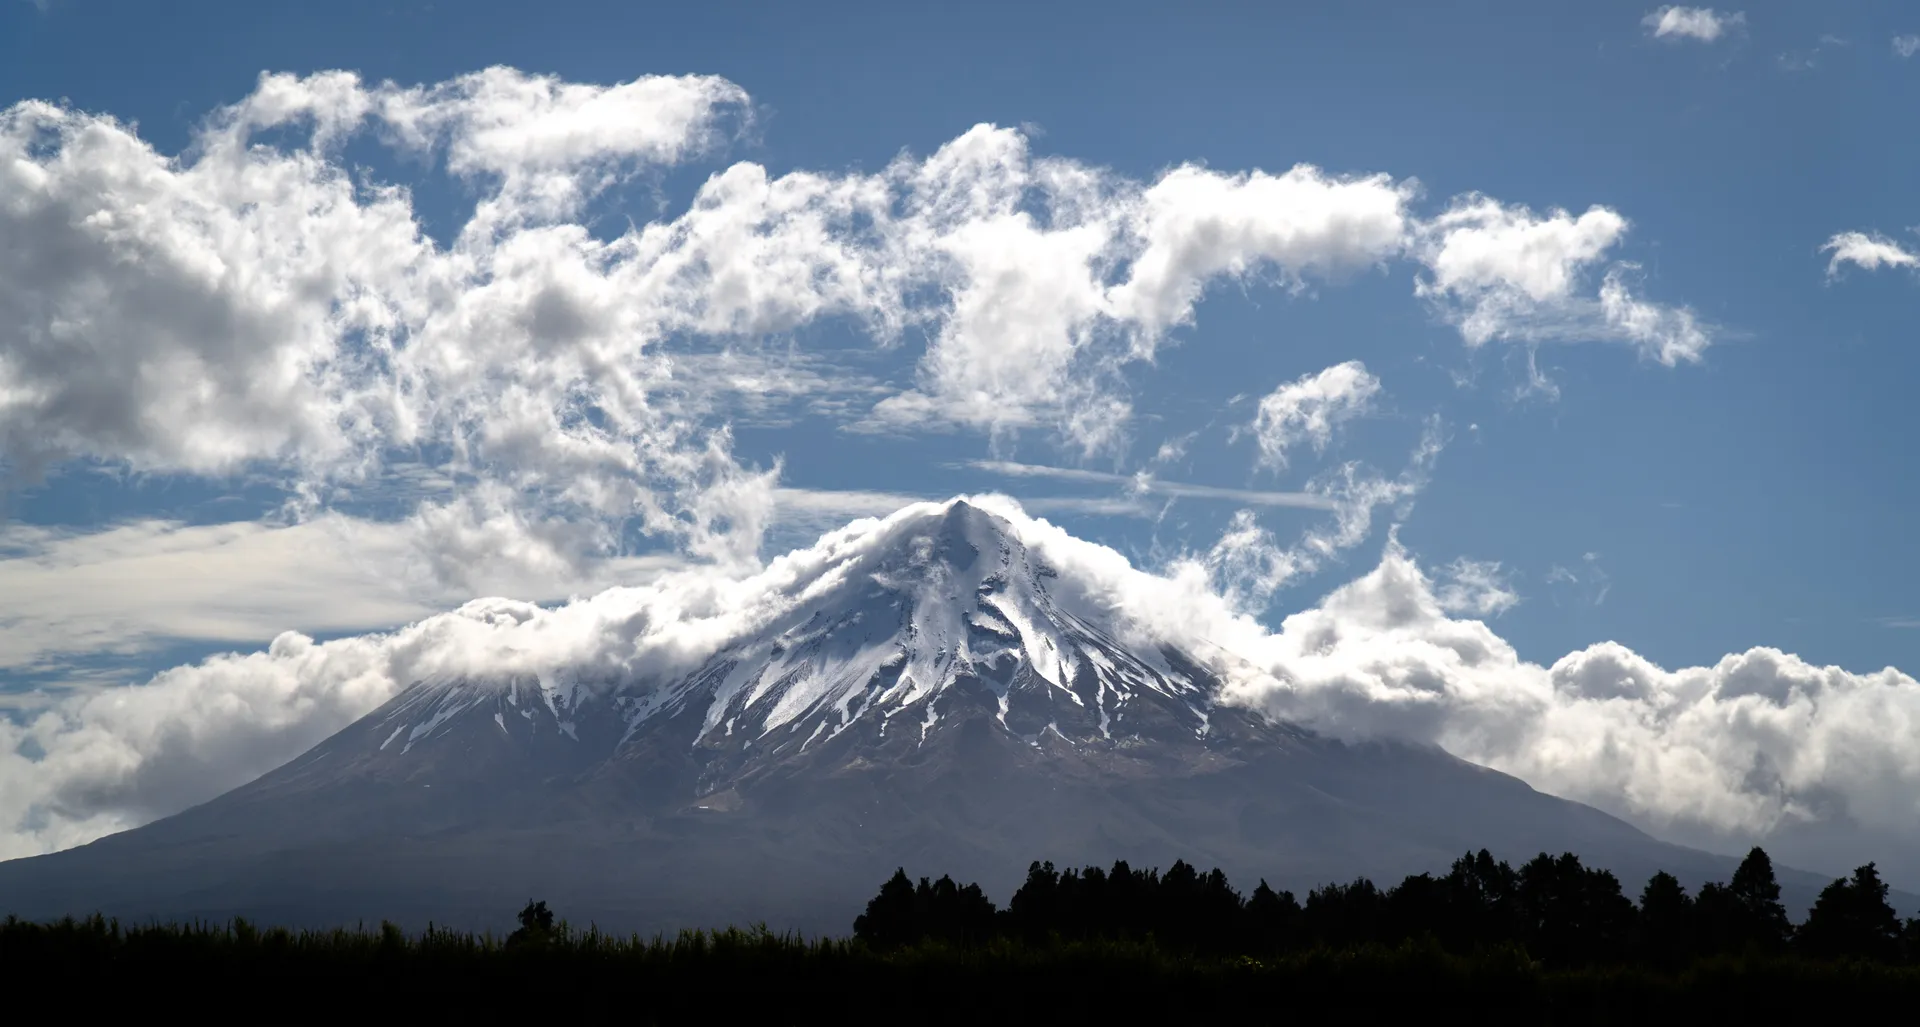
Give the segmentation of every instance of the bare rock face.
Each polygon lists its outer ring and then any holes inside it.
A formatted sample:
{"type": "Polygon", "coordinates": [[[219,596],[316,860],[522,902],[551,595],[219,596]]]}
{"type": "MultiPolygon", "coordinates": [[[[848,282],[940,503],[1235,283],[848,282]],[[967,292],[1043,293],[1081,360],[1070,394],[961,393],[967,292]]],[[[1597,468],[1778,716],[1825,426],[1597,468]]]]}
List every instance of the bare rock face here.
{"type": "MultiPolygon", "coordinates": [[[[1216,702],[1221,686],[1193,657],[1151,639],[1127,638],[1105,613],[1077,601],[999,518],[958,500],[807,583],[782,616],[673,681],[598,678],[423,681],[290,763],[203,806],[75,850],[0,864],[0,910],[37,918],[101,911],[131,918],[231,917],[309,926],[389,919],[411,926],[500,927],[532,895],[578,922],[640,932],[755,922],[812,932],[841,932],[892,869],[976,880],[1004,902],[1030,862],[1167,864],[1176,858],[1296,890],[1364,874],[1387,883],[1484,846],[1509,859],[1565,850],[1616,871],[1631,889],[1661,867],[1694,882],[1728,875],[1733,861],[1661,843],[1616,819],[1429,748],[1387,743],[1347,745],[1216,702]]],[[[1790,898],[1823,882],[1783,873],[1790,898]]]]}

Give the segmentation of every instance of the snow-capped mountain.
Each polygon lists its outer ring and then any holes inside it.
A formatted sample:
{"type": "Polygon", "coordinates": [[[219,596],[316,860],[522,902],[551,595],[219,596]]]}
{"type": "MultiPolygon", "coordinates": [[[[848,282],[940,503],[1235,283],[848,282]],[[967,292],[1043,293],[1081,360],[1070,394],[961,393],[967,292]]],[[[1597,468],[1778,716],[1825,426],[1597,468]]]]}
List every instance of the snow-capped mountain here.
{"type": "Polygon", "coordinates": [[[1660,843],[1622,822],[1430,748],[1388,743],[1343,744],[1220,702],[1221,684],[1198,658],[1130,626],[1038,557],[1005,519],[958,500],[918,516],[889,519],[880,535],[798,575],[753,616],[673,672],[602,663],[585,670],[424,680],[289,764],[194,810],[68,852],[0,864],[0,907],[32,916],[99,910],[134,916],[235,915],[304,923],[380,919],[494,925],[535,894],[579,920],[641,930],[750,921],[842,932],[866,896],[894,867],[977,880],[1004,897],[1031,861],[1168,863],[1177,858],[1298,889],[1363,873],[1383,880],[1443,866],[1471,847],[1517,857],[1569,850],[1638,881],[1660,867],[1694,879],[1726,873],[1728,860],[1660,843]]]}
{"type": "Polygon", "coordinates": [[[945,719],[983,711],[1000,730],[1034,747],[1047,743],[1106,749],[1172,734],[1204,738],[1213,706],[1213,682],[1188,657],[1158,646],[1127,648],[1100,611],[1070,610],[1048,588],[1058,573],[1031,554],[1004,519],[958,500],[937,516],[903,525],[889,545],[811,579],[780,615],[752,636],[732,641],[698,669],[674,680],[603,678],[459,680],[420,684],[368,720],[366,729],[380,738],[373,751],[402,766],[434,749],[473,746],[473,735],[493,732],[521,747],[570,746],[612,758],[674,722],[676,733],[692,732],[707,758],[703,781],[717,785],[753,760],[805,753],[853,729],[923,745],[945,719]]]}

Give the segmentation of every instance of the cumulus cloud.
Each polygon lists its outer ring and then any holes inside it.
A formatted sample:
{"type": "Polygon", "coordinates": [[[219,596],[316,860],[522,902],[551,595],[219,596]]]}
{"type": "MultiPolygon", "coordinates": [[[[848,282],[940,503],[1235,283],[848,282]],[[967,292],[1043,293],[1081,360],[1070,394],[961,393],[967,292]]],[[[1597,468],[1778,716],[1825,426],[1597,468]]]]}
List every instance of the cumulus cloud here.
{"type": "Polygon", "coordinates": [[[1723,12],[1712,9],[1668,5],[1647,14],[1642,20],[1642,24],[1654,38],[1676,41],[1688,39],[1710,43],[1746,25],[1745,12],[1723,12]]]}
{"type": "Polygon", "coordinates": [[[1475,195],[1457,199],[1447,211],[1425,224],[1415,251],[1429,272],[1416,287],[1473,347],[1499,338],[1525,342],[1613,340],[1632,344],[1640,353],[1667,366],[1700,361],[1712,338],[1689,309],[1652,303],[1635,297],[1626,279],[1637,268],[1626,262],[1608,265],[1594,294],[1585,293],[1586,282],[1628,230],[1628,221],[1613,210],[1596,206],[1577,216],[1556,208],[1541,216],[1530,209],[1475,195]]]}
{"type": "MultiPolygon", "coordinates": [[[[654,76],[602,87],[497,68],[431,85],[371,84],[348,72],[263,76],[251,95],[210,115],[182,153],[161,153],[116,119],[31,100],[0,111],[0,464],[15,476],[79,458],[161,475],[261,474],[286,486],[288,526],[131,524],[91,538],[13,533],[10,656],[20,666],[61,651],[55,621],[89,644],[160,635],[245,642],[284,618],[339,631],[420,611],[411,573],[456,597],[495,587],[537,599],[547,585],[619,574],[635,527],[661,548],[711,564],[547,610],[524,601],[480,600],[397,631],[324,643],[284,633],[264,652],[216,657],[110,694],[69,697],[0,727],[0,829],[12,854],[72,843],[212,795],[284,760],[412,682],[437,675],[530,672],[666,675],[752,627],[891,521],[860,524],[763,567],[757,551],[769,523],[875,511],[912,497],[780,488],[781,466],[751,467],[736,456],[728,418],[775,391],[871,427],[1050,431],[1083,456],[1123,445],[1133,414],[1121,370],[1150,362],[1216,283],[1273,284],[1296,294],[1403,259],[1425,268],[1414,290],[1459,326],[1468,343],[1581,337],[1625,339],[1667,363],[1696,358],[1708,339],[1687,312],[1634,298],[1610,257],[1627,223],[1608,209],[1544,215],[1472,195],[1423,220],[1414,180],[1298,166],[1280,173],[1179,166],[1146,182],[1032,151],[1023,133],[986,124],[873,172],[788,171],[738,161],[709,174],[683,209],[612,232],[586,218],[592,202],[626,181],[711,154],[752,119],[746,93],[715,76],[654,76]],[[760,343],[829,320],[884,348],[925,340],[910,388],[766,358],[760,343]],[[428,234],[406,186],[379,180],[342,155],[351,140],[378,142],[468,186],[474,207],[443,242],[428,234]],[[187,559],[220,567],[261,604],[201,594],[167,615],[149,588],[187,559]],[[299,612],[360,584],[350,561],[286,585],[333,544],[405,573],[317,620],[299,612]],[[332,513],[348,497],[383,489],[407,499],[399,522],[373,526],[332,513]],[[82,587],[111,577],[145,584],[81,612],[82,587]]],[[[1113,497],[1036,500],[1033,509],[1137,513],[1150,493],[1324,509],[1330,516],[1285,545],[1243,512],[1219,544],[1155,577],[1120,575],[1117,553],[1071,548],[1125,588],[1202,587],[1229,619],[1358,546],[1383,507],[1405,511],[1440,448],[1436,428],[1397,478],[1346,462],[1292,493],[1231,490],[1125,475],[1113,497]]],[[[1323,440],[1378,389],[1358,365],[1264,412],[1276,455],[1323,440]]],[[[1462,609],[1490,602],[1461,578],[1462,609]]]]}
{"type": "MultiPolygon", "coordinates": [[[[1618,241],[1626,222],[1608,210],[1543,218],[1476,196],[1427,223],[1413,213],[1414,181],[1313,168],[1226,173],[1186,164],[1142,182],[1068,159],[1035,156],[1020,131],[981,124],[923,157],[904,155],[877,172],[773,172],[746,161],[713,172],[683,211],[609,234],[585,223],[587,203],[628,179],[708,155],[752,120],[748,96],[715,76],[650,76],[606,87],[495,68],[430,85],[369,84],[350,72],[263,75],[251,95],[210,115],[184,152],[164,155],[114,118],[31,100],[0,110],[0,457],[18,474],[81,457],[146,471],[216,476],[264,468],[284,478],[306,513],[388,472],[395,455],[434,454],[454,493],[423,498],[413,524],[451,574],[487,548],[545,575],[621,553],[630,526],[705,559],[752,561],[779,472],[735,459],[727,415],[770,402],[758,340],[836,318],[882,346],[926,338],[913,387],[898,391],[784,362],[780,394],[872,429],[1050,430],[1082,456],[1123,446],[1133,414],[1120,368],[1149,360],[1215,281],[1267,282],[1298,291],[1413,254],[1434,272],[1419,291],[1457,310],[1467,341],[1530,336],[1528,326],[1579,309],[1574,281],[1618,241]],[[445,245],[428,236],[406,186],[379,180],[341,155],[347,141],[367,136],[468,184],[476,203],[445,245]]],[[[1582,326],[1639,343],[1670,363],[1705,346],[1689,317],[1608,290],[1582,326]]]]}
{"type": "Polygon", "coordinates": [[[1268,268],[1284,282],[1298,285],[1307,271],[1332,274],[1378,264],[1400,252],[1408,225],[1407,203],[1415,196],[1415,185],[1379,175],[1341,179],[1304,164],[1278,176],[1259,172],[1230,176],[1187,165],[1166,174],[1139,197],[1138,236],[1143,245],[1124,282],[1113,290],[1113,305],[1144,328],[1143,346],[1171,326],[1188,321],[1206,283],[1222,273],[1243,277],[1268,268]]]}
{"type": "Polygon", "coordinates": [[[649,345],[667,331],[713,314],[647,294],[648,277],[679,273],[647,255],[637,234],[602,242],[566,217],[621,175],[703,153],[745,94],[716,77],[649,77],[616,87],[580,86],[500,68],[429,87],[369,86],[352,74],[264,75],[250,97],[209,117],[186,155],[163,156],[114,119],[29,100],[0,112],[0,263],[0,454],[24,471],[77,456],[119,462],[136,470],[221,475],[263,465],[287,468],[308,500],[376,475],[391,452],[439,449],[486,488],[421,511],[421,526],[448,526],[453,540],[535,524],[522,547],[543,563],[576,559],[614,535],[604,524],[636,516],[649,531],[704,543],[697,499],[757,478],[716,455],[724,440],[648,401],[670,381],[670,370],[649,345]],[[406,190],[356,177],[337,155],[340,143],[370,126],[403,148],[445,153],[448,170],[482,186],[478,209],[449,248],[424,236],[406,190]]]}
{"type": "Polygon", "coordinates": [[[1753,837],[1820,815],[1833,815],[1833,796],[1853,820],[1912,836],[1920,762],[1906,742],[1920,723],[1920,683],[1891,669],[1865,675],[1813,665],[1776,650],[1759,648],[1726,657],[1713,666],[1668,671],[1611,642],[1569,654],[1547,668],[1524,662],[1481,622],[1449,619],[1426,576],[1406,553],[1392,547],[1378,569],[1330,595],[1318,608],[1288,618],[1274,635],[1253,631],[1235,649],[1251,666],[1239,689],[1243,700],[1275,714],[1354,734],[1385,733],[1434,741],[1463,757],[1515,773],[1544,790],[1594,803],[1658,828],[1691,825],[1753,837]]]}
{"type": "Polygon", "coordinates": [[[1305,442],[1317,452],[1325,452],[1338,425],[1366,412],[1380,391],[1380,383],[1360,361],[1348,361],[1281,385],[1260,401],[1251,429],[1260,451],[1259,463],[1277,470],[1287,467],[1287,451],[1305,442]]]}
{"type": "Polygon", "coordinates": [[[982,126],[944,147],[922,164],[897,167],[894,177],[912,187],[898,228],[907,257],[917,253],[951,301],[921,366],[920,387],[877,404],[870,425],[881,427],[944,421],[999,431],[1050,423],[1086,454],[1118,448],[1132,408],[1110,385],[1120,365],[1152,358],[1168,329],[1189,322],[1207,284],[1223,276],[1300,287],[1313,275],[1332,277],[1386,261],[1402,249],[1413,188],[1383,175],[1340,177],[1303,164],[1277,176],[1260,171],[1231,175],[1183,165],[1148,185],[1060,159],[1034,160],[1018,133],[982,126]]]}
{"type": "Polygon", "coordinates": [[[1874,271],[1883,267],[1902,268],[1920,267],[1920,256],[1881,236],[1855,231],[1835,234],[1821,249],[1832,254],[1827,270],[1828,277],[1837,277],[1844,264],[1852,264],[1868,271],[1874,271]]]}

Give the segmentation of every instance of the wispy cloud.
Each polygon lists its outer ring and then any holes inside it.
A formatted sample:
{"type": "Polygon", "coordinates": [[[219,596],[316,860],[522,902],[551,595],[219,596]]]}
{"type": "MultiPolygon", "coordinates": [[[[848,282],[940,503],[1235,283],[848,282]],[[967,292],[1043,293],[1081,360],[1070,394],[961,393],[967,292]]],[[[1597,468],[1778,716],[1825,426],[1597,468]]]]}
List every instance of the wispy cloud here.
{"type": "Polygon", "coordinates": [[[1837,277],[1844,265],[1852,264],[1869,272],[1883,267],[1910,268],[1920,267],[1920,256],[1891,240],[1879,235],[1858,231],[1836,233],[1820,250],[1832,254],[1827,270],[1828,278],[1837,277]]]}
{"type": "Polygon", "coordinates": [[[185,641],[260,646],[287,630],[324,634],[385,628],[419,619],[480,595],[513,595],[533,602],[558,600],[615,583],[632,584],[683,562],[667,554],[623,558],[595,568],[593,580],[527,576],[509,565],[477,569],[469,589],[450,590],[421,567],[414,526],[330,514],[298,525],[253,521],[198,525],[155,519],[137,520],[90,532],[15,524],[0,530],[0,674],[84,674],[69,665],[74,658],[119,657],[126,666],[185,641]]]}
{"type": "Polygon", "coordinates": [[[1553,565],[1545,576],[1547,584],[1571,591],[1574,599],[1597,607],[1604,604],[1611,587],[1610,577],[1600,563],[1600,553],[1588,552],[1583,554],[1578,571],[1562,565],[1553,565]]]}
{"type": "Polygon", "coordinates": [[[1920,34],[1907,34],[1893,37],[1891,41],[1892,48],[1895,54],[1902,59],[1909,58],[1920,52],[1920,34]]]}
{"type": "Polygon", "coordinates": [[[970,460],[959,466],[1009,477],[1044,478],[1090,484],[1117,486],[1136,494],[1152,494],[1180,498],[1214,499],[1258,506],[1329,510],[1335,509],[1337,504],[1326,496],[1308,492],[1254,490],[1211,486],[1162,480],[1144,474],[1127,475],[1089,470],[995,460],[970,460]]]}

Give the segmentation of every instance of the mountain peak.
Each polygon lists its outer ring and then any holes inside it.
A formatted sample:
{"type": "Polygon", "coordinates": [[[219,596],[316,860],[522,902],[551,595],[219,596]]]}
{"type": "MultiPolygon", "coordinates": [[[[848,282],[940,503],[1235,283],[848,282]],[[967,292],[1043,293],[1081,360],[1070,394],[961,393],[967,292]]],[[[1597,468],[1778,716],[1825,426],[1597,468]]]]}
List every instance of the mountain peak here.
{"type": "Polygon", "coordinates": [[[1107,746],[1144,734],[1199,738],[1206,734],[1217,684],[1192,660],[1156,646],[1125,646],[1106,609],[1078,609],[1053,594],[1057,573],[1028,549],[1013,521],[963,497],[915,509],[880,525],[867,543],[850,546],[826,573],[809,576],[776,615],[722,647],[700,666],[668,681],[641,677],[582,687],[540,679],[512,689],[472,688],[459,681],[417,686],[410,700],[395,703],[375,742],[396,757],[419,755],[436,746],[468,746],[474,733],[564,735],[567,744],[629,746],[669,722],[689,724],[693,744],[746,756],[823,744],[855,728],[925,744],[943,725],[978,718],[1030,745],[1107,746]]]}
{"type": "Polygon", "coordinates": [[[1013,549],[1019,542],[1018,532],[1010,521],[971,502],[966,497],[956,497],[936,507],[921,517],[907,519],[901,525],[896,546],[919,547],[930,541],[933,547],[926,552],[947,563],[963,568],[979,553],[1013,549]]]}

